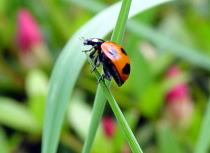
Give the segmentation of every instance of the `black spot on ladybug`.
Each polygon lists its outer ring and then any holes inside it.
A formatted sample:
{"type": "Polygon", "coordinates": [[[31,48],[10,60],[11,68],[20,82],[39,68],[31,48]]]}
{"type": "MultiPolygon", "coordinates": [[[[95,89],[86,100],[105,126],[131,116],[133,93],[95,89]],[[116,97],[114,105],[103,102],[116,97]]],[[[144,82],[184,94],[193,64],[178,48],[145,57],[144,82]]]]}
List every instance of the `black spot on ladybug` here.
{"type": "Polygon", "coordinates": [[[125,74],[129,74],[130,72],[130,64],[127,63],[122,70],[123,73],[125,74]]]}
{"type": "Polygon", "coordinates": [[[121,48],[122,53],[126,55],[127,55],[127,54],[123,48],[121,48]]]}

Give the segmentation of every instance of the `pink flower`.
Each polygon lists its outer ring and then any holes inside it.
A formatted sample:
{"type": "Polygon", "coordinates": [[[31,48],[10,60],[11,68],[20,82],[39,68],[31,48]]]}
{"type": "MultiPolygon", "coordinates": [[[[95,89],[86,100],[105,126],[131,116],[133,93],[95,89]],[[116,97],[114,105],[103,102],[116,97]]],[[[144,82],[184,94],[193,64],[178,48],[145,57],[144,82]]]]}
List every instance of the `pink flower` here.
{"type": "Polygon", "coordinates": [[[102,121],[104,130],[106,135],[109,137],[112,137],[114,135],[116,127],[116,124],[112,117],[108,116],[104,116],[106,117],[103,117],[102,121]]]}
{"type": "Polygon", "coordinates": [[[18,10],[17,23],[17,43],[20,48],[21,49],[25,52],[29,51],[31,47],[42,42],[42,39],[41,32],[38,25],[36,21],[31,14],[28,9],[22,8],[18,10]]]}
{"type": "MultiPolygon", "coordinates": [[[[188,85],[187,83],[183,81],[177,84],[168,91],[166,95],[166,109],[167,115],[166,115],[169,120],[176,125],[180,126],[186,126],[188,122],[189,124],[190,119],[193,109],[193,104],[191,100],[191,96],[189,92],[188,85]]],[[[167,78],[172,78],[176,77],[182,73],[182,70],[176,66],[172,66],[174,67],[170,67],[169,69],[166,73],[167,78]]]]}
{"type": "MultiPolygon", "coordinates": [[[[184,99],[189,97],[189,91],[187,83],[183,82],[181,83],[180,83],[176,85],[170,90],[168,92],[166,96],[166,102],[168,102],[169,103],[177,100],[178,102],[180,99],[184,99]]],[[[182,73],[180,69],[178,67],[174,66],[170,68],[169,69],[166,74],[166,75],[168,78],[172,78],[177,76],[181,74],[182,73]]]]}

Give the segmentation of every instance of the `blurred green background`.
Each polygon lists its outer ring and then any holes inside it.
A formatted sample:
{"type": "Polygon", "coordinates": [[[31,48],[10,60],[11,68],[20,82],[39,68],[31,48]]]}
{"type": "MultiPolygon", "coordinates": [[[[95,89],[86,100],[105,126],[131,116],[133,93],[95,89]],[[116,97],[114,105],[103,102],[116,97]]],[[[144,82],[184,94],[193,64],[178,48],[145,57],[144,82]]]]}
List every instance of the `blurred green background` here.
{"type": "MultiPolygon", "coordinates": [[[[119,89],[113,80],[111,88],[112,92],[123,111],[136,137],[145,153],[189,153],[194,152],[202,122],[207,106],[209,93],[210,67],[210,0],[178,0],[173,2],[167,3],[148,10],[129,20],[122,46],[123,45],[131,60],[131,75],[124,85],[119,89]]],[[[115,0],[39,0],[35,1],[19,0],[0,0],[0,153],[38,153],[41,149],[41,136],[44,114],[44,109],[50,75],[57,57],[69,38],[85,23],[100,11],[118,1],[115,0]]],[[[62,130],[58,153],[80,153],[87,133],[92,107],[97,85],[96,79],[90,72],[90,66],[86,63],[78,79],[64,123],[62,130]]],[[[131,152],[123,138],[109,105],[107,105],[97,135],[93,149],[93,153],[127,153],[131,152]]],[[[110,38],[109,34],[106,39],[110,38]]]]}

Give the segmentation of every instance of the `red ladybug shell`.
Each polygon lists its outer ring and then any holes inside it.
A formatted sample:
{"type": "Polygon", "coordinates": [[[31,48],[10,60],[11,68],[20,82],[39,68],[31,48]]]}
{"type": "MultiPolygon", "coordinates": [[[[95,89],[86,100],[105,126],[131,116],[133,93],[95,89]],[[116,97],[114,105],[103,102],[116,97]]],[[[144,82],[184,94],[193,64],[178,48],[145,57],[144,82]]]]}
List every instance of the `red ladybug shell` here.
{"type": "Polygon", "coordinates": [[[130,72],[130,62],[129,58],[124,50],[120,45],[110,41],[105,41],[105,42],[101,44],[101,53],[102,51],[111,62],[117,71],[120,78],[123,84],[126,81],[129,76],[130,72]]]}

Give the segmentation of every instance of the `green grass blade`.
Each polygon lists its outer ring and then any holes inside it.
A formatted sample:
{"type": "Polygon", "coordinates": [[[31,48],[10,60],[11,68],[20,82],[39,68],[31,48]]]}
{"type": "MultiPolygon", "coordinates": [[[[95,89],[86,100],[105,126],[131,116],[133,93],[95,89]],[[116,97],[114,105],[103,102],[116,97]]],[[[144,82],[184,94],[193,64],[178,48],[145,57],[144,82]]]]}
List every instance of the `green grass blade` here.
{"type": "Polygon", "coordinates": [[[93,107],[92,112],[90,124],[88,131],[88,134],[83,147],[82,153],[90,153],[90,152],[92,148],[93,142],[95,138],[96,132],[98,128],[99,123],[101,119],[106,102],[104,99],[105,99],[105,98],[102,92],[101,93],[101,88],[99,88],[98,87],[96,96],[95,98],[93,107]]]}
{"type": "Polygon", "coordinates": [[[127,21],[130,8],[131,4],[131,0],[123,0],[122,5],[118,18],[116,25],[112,34],[111,41],[113,41],[117,43],[121,44],[125,30],[126,23],[127,21]]]}
{"type": "Polygon", "coordinates": [[[159,46],[163,49],[162,50],[168,51],[172,53],[193,64],[206,69],[210,70],[210,57],[207,56],[202,54],[201,51],[196,50],[191,48],[189,48],[175,41],[170,38],[159,33],[152,28],[147,25],[147,26],[140,23],[136,21],[133,20],[129,22],[128,26],[128,30],[129,30],[142,38],[142,37],[147,39],[152,42],[158,46],[159,46]]]}
{"type": "Polygon", "coordinates": [[[134,135],[121,111],[117,103],[114,98],[110,92],[108,88],[105,84],[106,83],[101,83],[103,84],[100,84],[103,90],[104,94],[106,97],[115,115],[115,117],[116,117],[121,129],[122,129],[122,133],[123,132],[126,139],[129,144],[131,149],[133,153],[143,153],[143,152],[140,147],[134,135]]]}
{"type": "MultiPolygon", "coordinates": [[[[82,41],[78,38],[83,37],[88,38],[93,37],[97,37],[102,38],[108,34],[113,28],[115,24],[117,18],[117,14],[120,7],[120,3],[116,3],[118,4],[113,5],[101,12],[82,27],[76,32],[66,45],[58,59],[53,70],[50,80],[49,90],[47,99],[45,115],[45,119],[43,131],[42,149],[42,153],[55,153],[58,145],[59,138],[61,127],[67,107],[69,97],[72,92],[73,88],[78,77],[80,71],[85,61],[85,55],[81,52],[82,48],[82,41]],[[106,26],[103,25],[107,22],[106,26]]],[[[131,17],[138,13],[147,9],[168,1],[169,0],[162,0],[150,1],[144,0],[140,1],[138,0],[134,0],[131,8],[132,8],[130,12],[129,17],[131,17]]]]}
{"type": "MultiPolygon", "coordinates": [[[[94,103],[92,116],[87,138],[86,137],[82,153],[90,153],[92,148],[93,143],[96,133],[97,129],[103,113],[104,112],[104,108],[106,103],[106,99],[103,95],[103,94],[102,90],[100,86],[98,86],[95,99],[94,98],[94,103]]],[[[121,43],[124,34],[126,22],[127,21],[131,3],[131,0],[123,0],[119,15],[117,20],[116,25],[112,34],[112,35],[111,41],[118,42],[116,43],[121,43]]],[[[107,86],[110,86],[110,81],[108,81],[107,86]]]]}
{"type": "Polygon", "coordinates": [[[206,110],[206,113],[205,114],[202,123],[203,121],[201,128],[197,143],[195,147],[195,149],[194,153],[207,153],[208,151],[210,140],[210,134],[209,130],[210,120],[210,99],[209,99],[206,110]]]}
{"type": "MultiPolygon", "coordinates": [[[[106,97],[114,113],[120,127],[121,128],[124,135],[133,153],[143,153],[143,152],[138,143],[135,137],[126,120],[118,105],[116,101],[112,95],[108,87],[105,83],[106,82],[102,80],[99,84],[103,91],[104,96],[106,97]]],[[[99,79],[100,75],[100,73],[96,70],[95,69],[94,73],[97,79],[99,79]]],[[[94,66],[91,60],[87,54],[88,61],[90,64],[92,69],[94,66]]]]}

